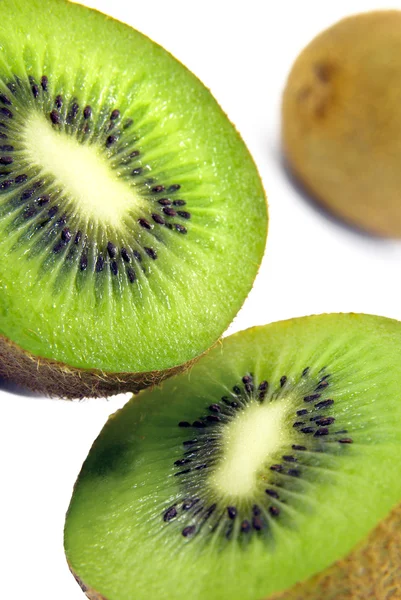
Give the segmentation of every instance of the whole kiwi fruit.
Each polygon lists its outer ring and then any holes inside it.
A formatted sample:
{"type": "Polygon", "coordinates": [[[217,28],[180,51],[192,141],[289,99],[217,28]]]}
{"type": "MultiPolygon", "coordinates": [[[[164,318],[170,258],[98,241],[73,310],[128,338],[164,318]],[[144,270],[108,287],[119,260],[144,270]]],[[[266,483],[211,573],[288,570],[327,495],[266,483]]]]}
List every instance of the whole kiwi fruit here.
{"type": "Polygon", "coordinates": [[[262,258],[267,232],[267,207],[263,188],[255,164],[239,135],[209,91],[188,70],[161,47],[137,31],[98,12],[63,0],[10,0],[1,4],[0,35],[0,375],[43,393],[65,397],[100,396],[127,390],[135,392],[188,365],[215,343],[233,319],[250,290],[262,258]]]}
{"type": "Polygon", "coordinates": [[[282,136],[284,152],[290,168],[313,197],[336,215],[351,225],[376,235],[397,238],[401,236],[401,10],[388,10],[359,14],[346,18],[318,35],[300,54],[293,65],[284,91],[282,107],[282,136]]]}

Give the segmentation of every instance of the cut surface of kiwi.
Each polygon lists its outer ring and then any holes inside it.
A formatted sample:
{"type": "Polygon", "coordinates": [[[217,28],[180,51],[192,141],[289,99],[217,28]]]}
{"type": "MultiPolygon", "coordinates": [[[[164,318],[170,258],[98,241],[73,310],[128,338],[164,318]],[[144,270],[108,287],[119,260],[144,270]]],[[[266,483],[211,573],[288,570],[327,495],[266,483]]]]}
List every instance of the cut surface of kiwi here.
{"type": "Polygon", "coordinates": [[[385,572],[377,567],[386,558],[395,560],[388,548],[400,546],[397,527],[382,527],[376,537],[371,533],[401,501],[401,468],[398,458],[401,440],[401,323],[388,319],[366,315],[336,314],[301,318],[247,330],[227,338],[197,362],[190,372],[168,379],[161,388],[143,392],[111,417],[91,449],[77,481],[66,519],[65,546],[68,563],[89,597],[123,600],[157,598],[168,600],[259,600],[295,588],[293,598],[326,598],[311,595],[319,587],[312,577],[326,573],[326,582],[338,576],[332,589],[345,590],[347,569],[328,571],[329,567],[369,540],[368,550],[360,551],[365,560],[359,590],[366,591],[385,572]],[[308,581],[305,595],[294,585],[308,581]],[[392,542],[382,533],[393,532],[392,542]]]}
{"type": "Polygon", "coordinates": [[[354,15],[342,20],[320,34],[303,50],[294,63],[284,91],[282,111],[282,133],[284,152],[290,168],[314,198],[347,223],[377,235],[401,238],[401,171],[399,167],[401,154],[401,11],[387,10],[354,15]]]}
{"type": "Polygon", "coordinates": [[[38,372],[34,386],[69,396],[72,376],[80,383],[95,369],[98,394],[110,384],[133,389],[131,373],[139,374],[139,383],[156,380],[159,373],[190,361],[210,347],[228,326],[249,292],[262,257],[266,238],[267,212],[265,196],[257,170],[241,138],[209,92],[196,77],[158,45],[136,31],[97,12],[62,0],[11,0],[1,5],[0,40],[0,295],[1,375],[21,377],[28,386],[38,372]],[[52,373],[63,372],[54,389],[46,360],[52,373]]]}

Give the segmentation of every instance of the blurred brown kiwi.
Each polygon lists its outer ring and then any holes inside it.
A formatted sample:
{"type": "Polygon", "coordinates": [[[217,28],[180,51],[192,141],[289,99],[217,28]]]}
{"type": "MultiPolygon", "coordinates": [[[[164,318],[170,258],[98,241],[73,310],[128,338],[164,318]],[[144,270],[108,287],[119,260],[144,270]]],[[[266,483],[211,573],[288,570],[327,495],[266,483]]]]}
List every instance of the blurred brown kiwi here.
{"type": "Polygon", "coordinates": [[[344,19],[320,34],[303,50],[294,63],[284,92],[282,111],[282,134],[284,151],[290,168],[312,195],[335,214],[351,224],[375,234],[390,237],[401,237],[401,11],[389,10],[360,14],[344,19]]]}

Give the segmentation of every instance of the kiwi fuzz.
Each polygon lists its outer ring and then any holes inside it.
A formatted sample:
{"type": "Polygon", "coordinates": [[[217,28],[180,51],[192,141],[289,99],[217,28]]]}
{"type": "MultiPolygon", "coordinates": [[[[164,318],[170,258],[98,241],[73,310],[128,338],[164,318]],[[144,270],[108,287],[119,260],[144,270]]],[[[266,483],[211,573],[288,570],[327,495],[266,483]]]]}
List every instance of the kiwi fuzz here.
{"type": "MultiPolygon", "coordinates": [[[[401,531],[401,505],[399,505],[371,532],[367,539],[357,546],[347,557],[338,561],[318,575],[297,584],[290,589],[264,598],[263,600],[323,600],[375,600],[396,597],[391,595],[399,588],[400,536],[398,532],[401,531]],[[361,568],[363,568],[363,577],[361,577],[361,568]]],[[[90,600],[110,600],[94,590],[86,586],[69,564],[71,572],[82,590],[90,600]]]]}
{"type": "Polygon", "coordinates": [[[34,392],[52,397],[60,397],[66,399],[79,399],[87,397],[102,397],[127,392],[136,394],[141,390],[161,383],[164,379],[187,370],[201,357],[196,357],[184,364],[175,366],[167,370],[136,373],[123,372],[119,373],[104,372],[96,369],[84,369],[70,366],[66,364],[45,358],[36,356],[22,348],[4,336],[0,335],[0,376],[34,392]]]}

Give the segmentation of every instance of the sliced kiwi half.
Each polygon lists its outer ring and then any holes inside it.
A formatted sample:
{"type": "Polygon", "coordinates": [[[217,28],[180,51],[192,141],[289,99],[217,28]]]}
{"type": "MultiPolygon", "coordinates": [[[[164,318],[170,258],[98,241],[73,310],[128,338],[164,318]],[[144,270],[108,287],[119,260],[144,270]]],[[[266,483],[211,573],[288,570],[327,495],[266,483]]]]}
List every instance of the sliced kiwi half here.
{"type": "Polygon", "coordinates": [[[317,599],[373,598],[369,591],[394,585],[399,544],[400,509],[388,516],[401,500],[401,468],[399,460],[401,437],[401,323],[389,319],[355,314],[333,314],[296,319],[247,330],[225,339],[185,373],[167,380],[160,388],[144,391],[111,417],[91,449],[77,481],[66,519],[65,548],[70,567],[89,597],[116,600],[160,598],[167,600],[258,600],[262,598],[317,599]],[[348,587],[358,581],[358,596],[348,587]]]}
{"type": "Polygon", "coordinates": [[[266,238],[267,212],[265,196],[257,170],[242,140],[206,87],[171,55],[142,34],[95,11],[61,0],[10,0],[2,4],[0,34],[0,374],[50,394],[69,396],[102,394],[127,389],[134,391],[196,358],[217,340],[240,308],[251,287],[261,260],[266,238]]]}

